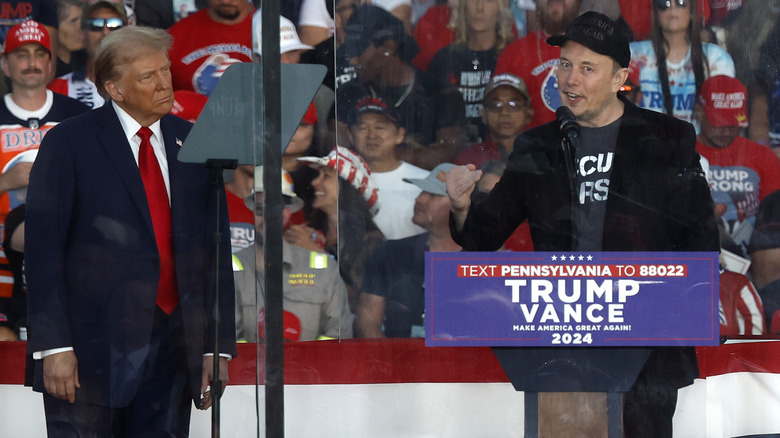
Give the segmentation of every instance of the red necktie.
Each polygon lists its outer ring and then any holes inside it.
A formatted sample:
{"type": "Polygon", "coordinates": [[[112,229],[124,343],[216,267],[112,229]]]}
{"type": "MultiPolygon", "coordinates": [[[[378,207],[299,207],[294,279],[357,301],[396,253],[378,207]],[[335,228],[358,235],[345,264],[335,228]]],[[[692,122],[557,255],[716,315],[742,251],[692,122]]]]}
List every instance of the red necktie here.
{"type": "Polygon", "coordinates": [[[153,132],[147,127],[141,127],[137,134],[141,139],[139,154],[139,169],[143,182],[149,206],[158,250],[160,258],[160,277],[158,287],[158,292],[156,304],[167,314],[171,313],[177,305],[179,300],[176,281],[174,260],[172,248],[171,214],[167,191],[161,170],[150,141],[153,132]]]}

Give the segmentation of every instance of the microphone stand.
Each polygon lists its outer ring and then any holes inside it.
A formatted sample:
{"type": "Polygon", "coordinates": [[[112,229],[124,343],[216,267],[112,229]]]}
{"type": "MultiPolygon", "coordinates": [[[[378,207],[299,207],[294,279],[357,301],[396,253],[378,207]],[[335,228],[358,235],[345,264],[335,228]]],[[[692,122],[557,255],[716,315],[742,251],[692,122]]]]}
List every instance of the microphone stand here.
{"type": "Polygon", "coordinates": [[[213,369],[213,377],[209,383],[212,400],[212,438],[220,438],[220,429],[221,397],[223,390],[223,383],[220,378],[220,346],[219,342],[220,314],[219,301],[220,287],[220,246],[222,235],[220,230],[221,208],[221,198],[224,186],[223,173],[224,169],[236,169],[238,160],[232,159],[208,159],[204,165],[210,169],[210,181],[215,190],[216,198],[215,262],[215,289],[213,309],[214,338],[213,369]]]}
{"type": "Polygon", "coordinates": [[[578,151],[579,145],[579,141],[578,130],[574,129],[569,129],[564,131],[561,141],[561,146],[563,151],[564,159],[567,171],[567,177],[569,185],[571,200],[571,209],[573,218],[577,215],[577,229],[572,231],[572,249],[577,248],[578,235],[580,228],[579,224],[580,220],[576,213],[578,202],[577,195],[576,178],[575,157],[571,151],[578,151]]]}

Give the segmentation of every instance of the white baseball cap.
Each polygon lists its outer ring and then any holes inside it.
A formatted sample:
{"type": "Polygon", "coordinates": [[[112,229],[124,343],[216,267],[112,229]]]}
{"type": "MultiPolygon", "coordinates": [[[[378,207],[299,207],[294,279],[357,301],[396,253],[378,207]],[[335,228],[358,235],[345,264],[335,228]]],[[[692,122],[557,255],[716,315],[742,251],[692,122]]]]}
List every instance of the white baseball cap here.
{"type": "MultiPolygon", "coordinates": [[[[302,199],[298,197],[294,190],[294,183],[292,177],[286,170],[282,169],[282,174],[281,189],[286,205],[290,207],[292,212],[297,212],[303,207],[304,203],[302,199]]],[[[264,192],[264,185],[263,181],[264,175],[264,166],[260,165],[255,167],[254,180],[254,192],[264,192]]]]}
{"type": "MultiPolygon", "coordinates": [[[[302,43],[298,35],[294,24],[287,18],[280,16],[280,55],[295,50],[310,50],[314,47],[302,43]]],[[[252,24],[253,34],[253,51],[262,57],[262,29],[261,10],[257,10],[253,16],[252,24]]]]}

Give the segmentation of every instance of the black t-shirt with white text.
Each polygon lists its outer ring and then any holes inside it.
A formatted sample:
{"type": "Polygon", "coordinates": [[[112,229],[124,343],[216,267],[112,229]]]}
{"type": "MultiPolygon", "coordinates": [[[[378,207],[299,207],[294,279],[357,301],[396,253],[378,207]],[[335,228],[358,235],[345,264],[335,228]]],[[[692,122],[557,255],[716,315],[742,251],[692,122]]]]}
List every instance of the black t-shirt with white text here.
{"type": "Polygon", "coordinates": [[[614,161],[614,152],[622,117],[614,122],[603,127],[594,128],[582,127],[580,135],[580,144],[575,156],[576,184],[578,198],[575,204],[575,233],[578,237],[575,249],[581,251],[600,251],[602,246],[603,230],[609,187],[610,177],[614,161]]]}

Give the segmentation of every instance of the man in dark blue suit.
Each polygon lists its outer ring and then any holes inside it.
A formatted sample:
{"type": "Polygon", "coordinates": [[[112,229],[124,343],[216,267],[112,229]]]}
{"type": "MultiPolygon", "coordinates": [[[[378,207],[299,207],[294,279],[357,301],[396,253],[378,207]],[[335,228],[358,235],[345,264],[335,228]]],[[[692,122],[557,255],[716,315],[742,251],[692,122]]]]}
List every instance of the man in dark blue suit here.
{"type": "Polygon", "coordinates": [[[29,352],[34,360],[34,390],[43,392],[49,436],[188,436],[191,399],[203,410],[213,403],[207,383],[212,380],[214,353],[220,357],[220,380],[227,383],[227,360],[235,354],[234,292],[231,267],[227,209],[223,204],[217,219],[217,188],[210,184],[208,172],[203,166],[178,162],[176,157],[191,124],[168,113],[174,101],[167,53],[172,38],[163,31],[131,26],[108,35],[95,56],[96,86],[111,101],[100,108],[60,124],[46,135],[31,174],[26,215],[26,268],[29,308],[29,352]],[[217,280],[219,284],[219,352],[214,352],[213,304],[217,280]],[[216,245],[221,252],[219,280],[214,278],[216,245]],[[214,232],[219,227],[223,239],[215,244],[214,232]]]}

